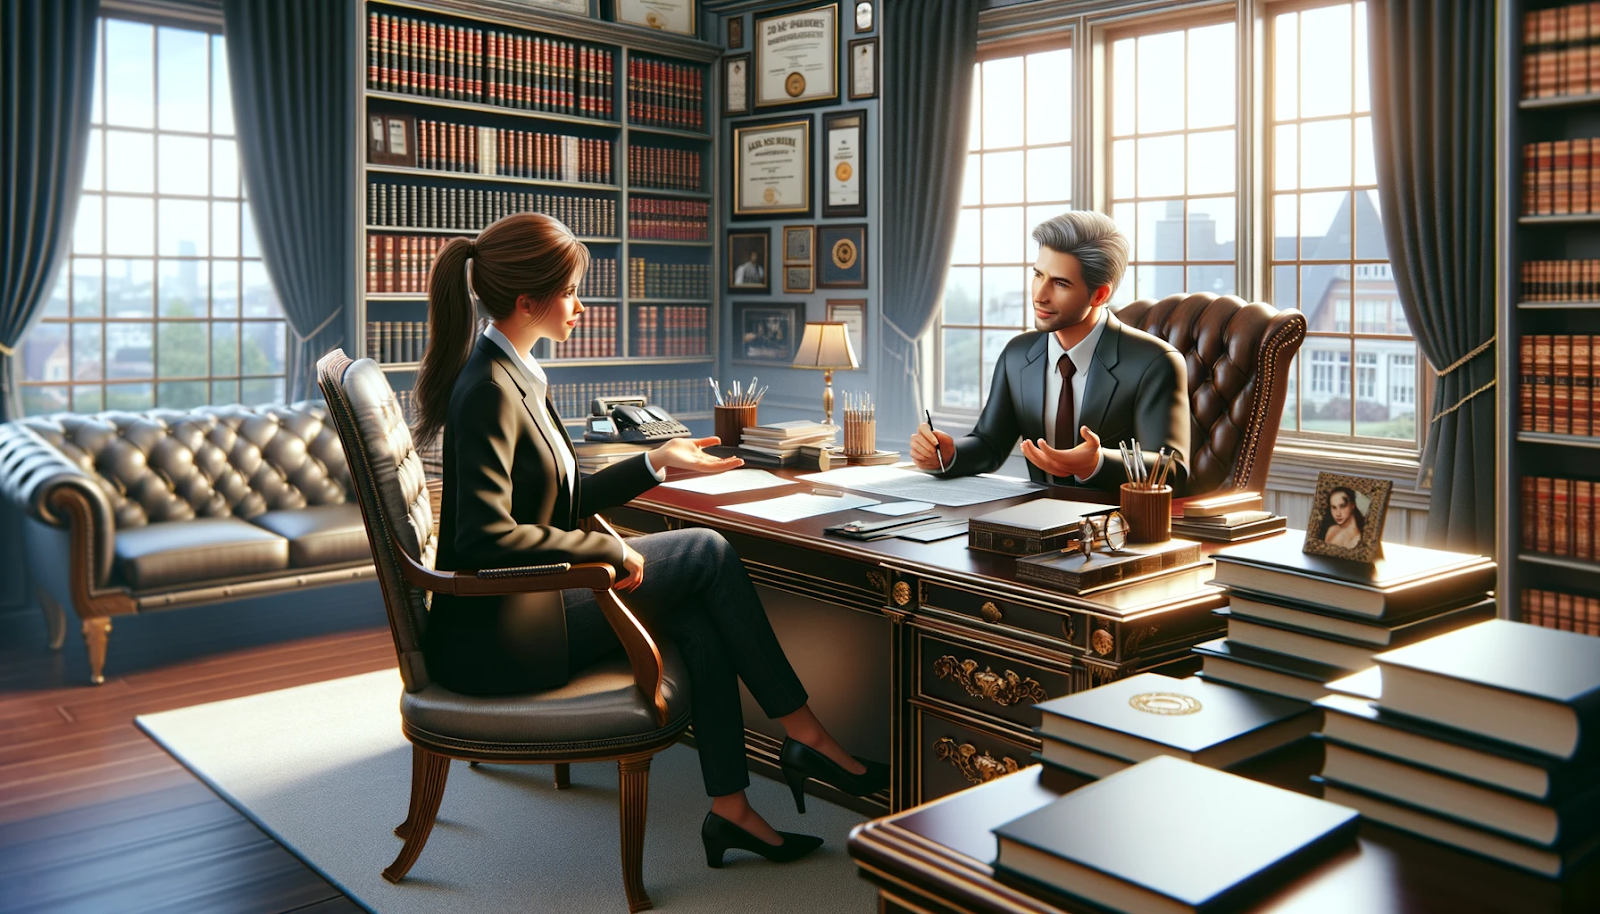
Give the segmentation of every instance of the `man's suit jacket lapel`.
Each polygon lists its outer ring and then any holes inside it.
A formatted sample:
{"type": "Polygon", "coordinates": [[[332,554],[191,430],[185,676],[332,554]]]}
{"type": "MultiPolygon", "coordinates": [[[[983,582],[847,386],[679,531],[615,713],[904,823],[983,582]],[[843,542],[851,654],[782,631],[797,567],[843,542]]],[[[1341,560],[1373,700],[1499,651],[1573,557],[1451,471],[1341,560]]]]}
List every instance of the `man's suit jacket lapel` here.
{"type": "MultiPolygon", "coordinates": [[[[1113,315],[1107,314],[1106,324],[1096,347],[1085,386],[1083,406],[1079,409],[1080,426],[1085,425],[1099,433],[1105,426],[1105,416],[1119,383],[1115,369],[1118,364],[1122,324],[1113,315]]],[[[1079,433],[1074,429],[1074,445],[1078,441],[1079,433]]]]}
{"type": "Polygon", "coordinates": [[[1048,349],[1049,334],[1041,333],[1027,351],[1025,364],[1022,369],[1022,409],[1020,415],[1019,429],[1024,438],[1035,440],[1044,436],[1045,392],[1048,379],[1047,371],[1053,370],[1044,357],[1048,349]]]}

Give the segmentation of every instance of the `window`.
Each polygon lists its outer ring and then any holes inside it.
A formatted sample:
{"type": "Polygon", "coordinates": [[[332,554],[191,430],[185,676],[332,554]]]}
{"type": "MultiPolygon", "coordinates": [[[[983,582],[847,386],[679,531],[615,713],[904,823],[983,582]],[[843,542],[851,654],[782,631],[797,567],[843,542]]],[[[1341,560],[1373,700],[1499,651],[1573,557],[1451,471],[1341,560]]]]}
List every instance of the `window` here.
{"type": "Polygon", "coordinates": [[[1033,225],[1072,207],[1072,50],[1060,49],[980,62],[976,65],[961,215],[944,293],[938,339],[938,402],[942,408],[977,410],[985,400],[996,360],[1008,341],[1030,325],[1031,266],[1038,250],[1030,235],[1033,225]]]}
{"type": "Polygon", "coordinates": [[[1133,243],[1129,269],[1113,301],[1118,303],[1188,291],[1230,294],[1236,291],[1236,119],[1235,25],[1228,22],[1118,39],[1111,43],[1109,102],[1111,117],[1109,168],[1112,216],[1133,243]]]}
{"type": "Polygon", "coordinates": [[[1366,3],[1342,2],[1270,14],[1271,68],[1268,90],[1271,201],[1270,287],[1265,298],[1280,307],[1295,306],[1304,311],[1310,327],[1294,372],[1309,364],[1311,375],[1304,387],[1293,385],[1281,423],[1286,430],[1417,443],[1415,344],[1401,308],[1389,264],[1376,184],[1368,82],[1366,3]],[[1347,382],[1324,384],[1335,351],[1346,366],[1353,360],[1358,368],[1353,402],[1347,382]],[[1389,366],[1390,379],[1380,384],[1378,366],[1389,366]]]}
{"type": "Polygon", "coordinates": [[[281,401],[284,395],[285,321],[263,265],[240,177],[223,37],[217,33],[102,18],[87,166],[69,257],[42,317],[22,343],[22,399],[26,413],[162,407],[186,408],[211,403],[281,401]]]}

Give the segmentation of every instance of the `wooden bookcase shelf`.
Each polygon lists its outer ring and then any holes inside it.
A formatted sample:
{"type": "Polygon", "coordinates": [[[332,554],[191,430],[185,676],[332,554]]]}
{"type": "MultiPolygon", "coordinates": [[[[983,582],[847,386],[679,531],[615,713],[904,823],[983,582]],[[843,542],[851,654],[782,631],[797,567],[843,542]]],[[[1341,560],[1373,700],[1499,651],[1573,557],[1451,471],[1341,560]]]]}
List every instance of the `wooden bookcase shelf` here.
{"type": "Polygon", "coordinates": [[[370,164],[366,166],[368,173],[401,175],[409,177],[420,178],[490,182],[504,185],[544,187],[600,192],[617,192],[622,190],[621,185],[583,182],[573,182],[494,175],[488,175],[466,172],[415,168],[400,166],[378,165],[370,164]]]}
{"type": "Polygon", "coordinates": [[[621,129],[623,123],[614,119],[601,119],[539,111],[477,102],[454,100],[369,88],[364,93],[367,100],[378,100],[484,113],[499,116],[509,116],[557,124],[591,126],[604,128],[621,129]]]}
{"type": "Polygon", "coordinates": [[[1596,449],[1600,449],[1600,436],[1578,436],[1559,434],[1521,431],[1516,435],[1518,442],[1596,449]]]}
{"type": "Polygon", "coordinates": [[[1523,110],[1554,109],[1580,107],[1600,103],[1600,93],[1586,93],[1579,95],[1570,95],[1536,98],[1523,98],[1518,101],[1518,108],[1523,110]]]}

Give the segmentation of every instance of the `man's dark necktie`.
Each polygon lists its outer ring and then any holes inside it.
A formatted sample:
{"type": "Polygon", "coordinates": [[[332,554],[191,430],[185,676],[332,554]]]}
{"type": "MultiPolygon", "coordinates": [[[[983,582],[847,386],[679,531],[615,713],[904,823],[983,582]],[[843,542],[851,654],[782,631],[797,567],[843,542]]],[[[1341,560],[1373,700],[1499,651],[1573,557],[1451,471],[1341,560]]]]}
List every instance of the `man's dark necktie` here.
{"type": "Polygon", "coordinates": [[[1075,365],[1067,354],[1063,353],[1058,361],[1057,368],[1062,378],[1062,382],[1055,419],[1054,446],[1058,449],[1070,449],[1076,445],[1075,405],[1072,385],[1072,380],[1075,373],[1075,365]]]}

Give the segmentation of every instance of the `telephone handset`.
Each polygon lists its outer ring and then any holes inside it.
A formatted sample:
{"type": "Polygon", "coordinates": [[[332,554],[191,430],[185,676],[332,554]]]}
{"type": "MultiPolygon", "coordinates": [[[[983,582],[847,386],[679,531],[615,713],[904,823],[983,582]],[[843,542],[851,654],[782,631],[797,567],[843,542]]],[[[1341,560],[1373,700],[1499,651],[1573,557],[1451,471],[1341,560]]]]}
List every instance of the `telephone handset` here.
{"type": "Polygon", "coordinates": [[[690,437],[690,431],[660,407],[648,405],[643,397],[631,397],[612,400],[598,399],[594,402],[584,437],[588,440],[613,441],[636,443],[655,443],[679,437],[690,437]]]}

